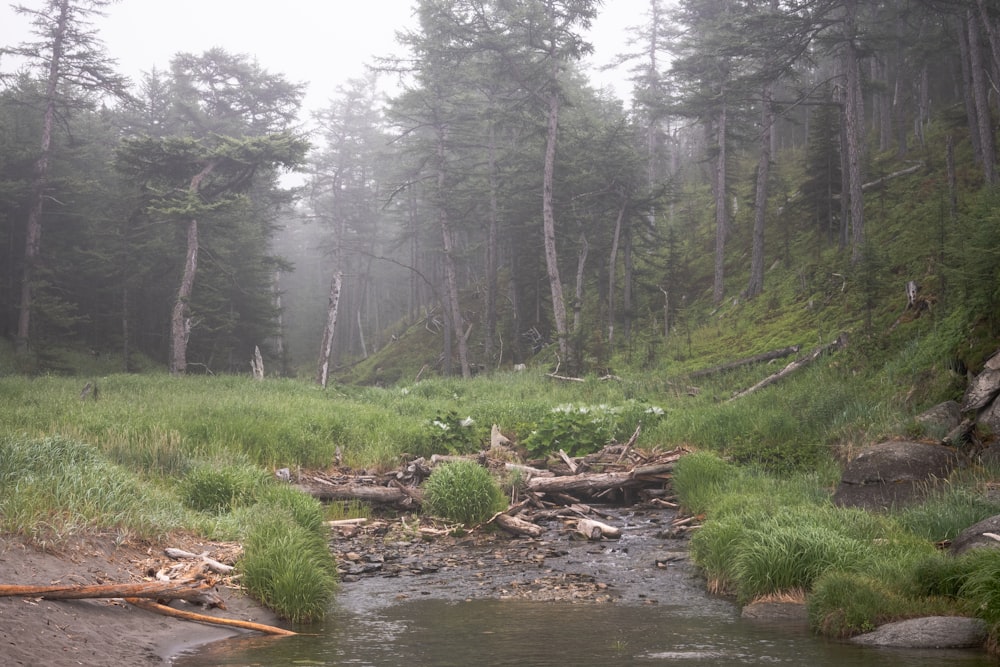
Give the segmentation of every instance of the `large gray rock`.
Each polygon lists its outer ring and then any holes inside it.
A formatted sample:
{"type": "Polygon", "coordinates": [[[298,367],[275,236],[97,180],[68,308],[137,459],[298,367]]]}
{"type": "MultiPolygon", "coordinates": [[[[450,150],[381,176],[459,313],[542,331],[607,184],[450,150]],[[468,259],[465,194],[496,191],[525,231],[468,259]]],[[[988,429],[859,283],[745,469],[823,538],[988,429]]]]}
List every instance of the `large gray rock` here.
{"type": "Polygon", "coordinates": [[[1000,540],[996,539],[1000,536],[1000,515],[995,515],[979,522],[962,531],[951,543],[949,550],[953,555],[959,555],[971,549],[983,547],[992,548],[1000,548],[1000,540]]]}
{"type": "Polygon", "coordinates": [[[1000,350],[985,362],[983,369],[968,386],[964,395],[962,403],[962,412],[966,412],[980,409],[991,403],[1000,392],[1000,350]]]}
{"type": "Polygon", "coordinates": [[[867,447],[846,466],[833,499],[836,505],[877,510],[906,504],[922,499],[937,481],[946,479],[961,462],[959,454],[950,447],[910,441],[889,441],[867,447]]]}
{"type": "Polygon", "coordinates": [[[922,413],[915,418],[918,423],[922,424],[930,430],[942,433],[947,433],[953,430],[959,426],[962,420],[961,406],[955,401],[946,401],[935,406],[922,413]]]}
{"type": "Polygon", "coordinates": [[[987,636],[986,624],[978,618],[936,616],[911,619],[882,625],[872,632],[853,637],[852,642],[865,645],[907,648],[940,648],[944,649],[971,648],[983,646],[987,636]]]}

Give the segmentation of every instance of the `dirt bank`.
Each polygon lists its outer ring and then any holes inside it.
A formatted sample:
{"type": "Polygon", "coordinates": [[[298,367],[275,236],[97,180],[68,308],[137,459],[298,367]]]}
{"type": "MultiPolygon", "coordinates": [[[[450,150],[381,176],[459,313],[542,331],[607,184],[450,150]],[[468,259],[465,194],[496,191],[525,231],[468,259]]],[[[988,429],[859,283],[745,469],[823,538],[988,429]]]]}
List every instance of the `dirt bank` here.
{"type": "MultiPolygon", "coordinates": [[[[44,665],[48,667],[146,665],[164,664],[169,656],[199,644],[226,638],[243,632],[170,618],[136,608],[121,601],[94,600],[52,601],[0,596],[0,663],[3,667],[23,665],[44,665]]],[[[44,552],[27,545],[18,537],[0,536],[0,584],[89,584],[140,581],[144,575],[143,569],[149,558],[162,552],[161,546],[116,545],[112,536],[92,536],[69,540],[56,551],[44,552]]],[[[195,609],[202,613],[277,625],[277,618],[236,590],[219,586],[218,591],[225,602],[226,611],[195,609]]],[[[190,539],[168,545],[198,553],[210,548],[190,539]]]]}

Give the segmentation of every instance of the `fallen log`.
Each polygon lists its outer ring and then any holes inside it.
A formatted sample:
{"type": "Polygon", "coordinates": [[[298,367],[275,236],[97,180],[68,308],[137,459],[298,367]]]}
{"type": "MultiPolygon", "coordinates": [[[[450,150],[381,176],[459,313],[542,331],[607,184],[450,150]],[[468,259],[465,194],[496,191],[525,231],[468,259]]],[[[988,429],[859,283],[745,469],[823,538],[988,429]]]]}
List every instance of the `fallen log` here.
{"type": "Polygon", "coordinates": [[[221,604],[221,598],[211,590],[214,584],[209,580],[179,580],[167,582],[160,581],[150,582],[105,584],[95,585],[0,585],[0,597],[9,596],[42,598],[50,600],[92,599],[99,598],[151,598],[167,600],[183,599],[188,601],[211,604],[213,597],[216,604],[221,604]]]}
{"type": "Polygon", "coordinates": [[[748,357],[690,373],[689,378],[698,378],[729,371],[748,365],[770,361],[798,353],[801,348],[800,344],[786,347],[762,353],[748,357]]]}
{"type": "Polygon", "coordinates": [[[577,491],[599,492],[616,488],[634,488],[661,480],[666,474],[672,471],[675,463],[685,454],[687,450],[679,449],[659,458],[655,463],[637,467],[628,471],[597,473],[583,473],[576,475],[546,478],[531,478],[526,483],[527,490],[533,492],[555,494],[577,491]]]}
{"type": "Polygon", "coordinates": [[[576,521],[575,528],[576,532],[591,540],[598,540],[606,537],[610,539],[618,539],[621,535],[621,529],[592,519],[582,518],[576,521]]]}
{"type": "Polygon", "coordinates": [[[503,529],[516,535],[526,535],[532,537],[540,537],[544,530],[539,526],[535,524],[519,518],[502,513],[495,515],[493,521],[503,529]]]}
{"type": "Polygon", "coordinates": [[[776,383],[794,372],[809,365],[825,353],[829,351],[841,349],[847,345],[847,335],[842,333],[833,342],[817,347],[807,356],[790,363],[780,371],[765,378],[753,386],[735,394],[727,401],[730,402],[754,393],[759,390],[776,383]]]}
{"type": "Polygon", "coordinates": [[[350,500],[357,500],[379,504],[392,504],[405,505],[420,504],[422,500],[422,492],[417,488],[406,488],[379,486],[348,484],[342,485],[331,484],[322,488],[300,487],[304,492],[321,501],[350,500]]]}
{"type": "Polygon", "coordinates": [[[273,626],[235,619],[223,618],[176,609],[158,603],[154,601],[136,597],[125,597],[126,601],[134,606],[157,613],[165,615],[203,623],[251,630],[273,635],[290,636],[299,634],[293,631],[273,626]]]}
{"type": "Polygon", "coordinates": [[[197,554],[176,548],[165,548],[165,554],[172,559],[177,560],[199,560],[210,570],[219,574],[231,574],[235,568],[230,565],[222,563],[209,557],[207,552],[197,554]]]}

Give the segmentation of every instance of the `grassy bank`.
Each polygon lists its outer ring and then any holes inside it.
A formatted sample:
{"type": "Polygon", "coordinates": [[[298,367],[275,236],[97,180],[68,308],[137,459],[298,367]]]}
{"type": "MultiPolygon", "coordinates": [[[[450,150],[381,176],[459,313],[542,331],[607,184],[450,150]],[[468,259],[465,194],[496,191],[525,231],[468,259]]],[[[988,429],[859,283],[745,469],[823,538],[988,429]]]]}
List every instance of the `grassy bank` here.
{"type": "Polygon", "coordinates": [[[810,620],[815,630],[831,637],[845,637],[871,630],[888,621],[928,615],[974,615],[989,622],[994,643],[1000,631],[1000,593],[996,582],[1000,569],[1000,551],[986,550],[952,558],[935,547],[935,543],[952,538],[969,525],[1000,512],[1000,502],[988,501],[982,487],[993,478],[995,471],[977,470],[963,472],[925,504],[882,515],[832,505],[825,481],[808,472],[778,477],[754,468],[736,466],[709,452],[698,452],[679,461],[673,483],[686,510],[705,515],[705,522],[691,540],[692,557],[704,571],[711,589],[734,596],[742,603],[780,595],[803,596],[807,601],[810,620]]]}
{"type": "Polygon", "coordinates": [[[611,380],[588,376],[581,382],[561,382],[538,370],[480,376],[466,381],[438,377],[384,388],[339,386],[324,390],[297,380],[151,375],[0,377],[0,530],[21,534],[43,547],[55,547],[68,535],[87,530],[111,531],[122,539],[157,539],[181,529],[214,539],[239,540],[247,549],[240,567],[246,588],[285,617],[305,621],[322,616],[334,588],[334,572],[321,522],[335,512],[275,481],[275,469],[324,469],[338,460],[356,469],[393,469],[404,457],[477,451],[488,441],[492,424],[533,455],[544,456],[559,449],[582,455],[614,440],[624,442],[642,425],[637,447],[671,449],[679,444],[725,456],[727,460],[691,457],[708,472],[679,474],[678,483],[687,507],[710,518],[691,546],[712,584],[745,600],[787,590],[810,591],[816,625],[835,635],[853,632],[886,617],[927,609],[961,610],[976,579],[969,574],[951,595],[923,594],[912,573],[935,563],[933,542],[995,510],[976,501],[974,480],[930,506],[896,517],[846,516],[828,505],[829,492],[839,477],[839,462],[862,446],[894,434],[921,435],[912,414],[954,391],[954,374],[947,369],[948,327],[938,322],[929,334],[899,342],[874,365],[864,346],[826,358],[774,387],[731,402],[728,397],[774,371],[761,365],[700,378],[636,372],[611,380]],[[836,591],[836,576],[874,577],[882,596],[899,602],[896,607],[858,614],[823,601],[822,591],[836,591]],[[97,385],[97,396],[80,394],[87,381],[97,385]],[[787,553],[811,553],[804,563],[787,557],[787,553]],[[734,553],[737,544],[754,545],[745,553],[734,553]]]}

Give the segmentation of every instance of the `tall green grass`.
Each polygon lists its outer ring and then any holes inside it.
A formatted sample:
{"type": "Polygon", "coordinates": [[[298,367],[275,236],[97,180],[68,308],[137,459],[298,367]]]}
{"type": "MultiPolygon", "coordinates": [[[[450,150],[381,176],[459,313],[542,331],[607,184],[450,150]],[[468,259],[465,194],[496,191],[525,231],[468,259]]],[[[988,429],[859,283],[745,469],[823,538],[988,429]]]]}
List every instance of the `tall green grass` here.
{"type": "Polygon", "coordinates": [[[107,459],[97,448],[85,443],[61,437],[30,438],[7,436],[0,438],[0,530],[26,536],[42,547],[56,547],[70,536],[93,529],[118,531],[122,535],[152,538],[183,527],[186,514],[177,499],[167,490],[145,483],[127,470],[107,459]]]}

